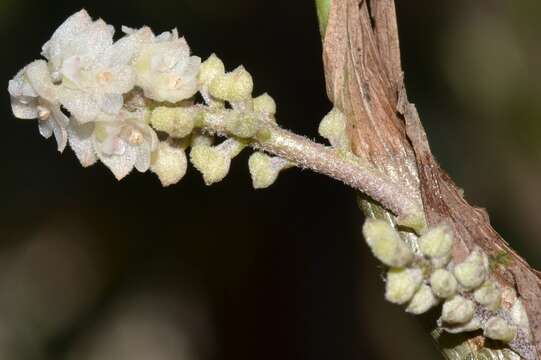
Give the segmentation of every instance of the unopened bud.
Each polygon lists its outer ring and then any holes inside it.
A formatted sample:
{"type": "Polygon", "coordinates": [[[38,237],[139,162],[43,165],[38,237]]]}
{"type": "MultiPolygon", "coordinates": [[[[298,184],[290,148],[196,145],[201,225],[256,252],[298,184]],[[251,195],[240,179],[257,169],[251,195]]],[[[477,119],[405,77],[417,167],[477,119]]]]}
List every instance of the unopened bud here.
{"type": "Polygon", "coordinates": [[[487,307],[487,309],[494,311],[500,307],[501,303],[501,290],[499,286],[496,282],[492,280],[488,280],[479,288],[474,292],[474,298],[478,303],[487,307]]]}
{"type": "Polygon", "coordinates": [[[321,136],[325,138],[330,142],[332,146],[336,148],[350,150],[350,141],[346,130],[347,124],[347,120],[345,116],[338,108],[334,107],[322,120],[320,123],[318,131],[321,136]]]}
{"type": "Polygon", "coordinates": [[[437,299],[429,286],[424,283],[417,291],[406,308],[406,312],[418,315],[424,313],[434,306],[438,303],[438,299],[437,299]]]}
{"type": "Polygon", "coordinates": [[[269,94],[265,93],[253,99],[253,103],[254,111],[268,114],[273,115],[276,113],[276,104],[274,100],[269,94]]]}
{"type": "Polygon", "coordinates": [[[448,224],[441,224],[431,228],[419,238],[419,246],[422,253],[426,256],[432,258],[442,258],[447,257],[450,255],[454,239],[452,230],[448,224]]]}
{"type": "Polygon", "coordinates": [[[401,238],[397,230],[388,223],[382,220],[370,218],[365,221],[363,228],[363,234],[367,243],[372,251],[375,257],[379,259],[384,264],[391,267],[403,267],[409,264],[413,258],[413,254],[411,250],[401,238]]]}
{"type": "Polygon", "coordinates": [[[395,269],[390,269],[387,273],[385,297],[389,302],[397,304],[404,304],[410,301],[421,284],[423,279],[422,270],[415,268],[395,269]]]}
{"type": "Polygon", "coordinates": [[[200,83],[206,85],[210,84],[215,77],[219,76],[223,76],[225,73],[225,68],[223,62],[213,53],[208,59],[203,62],[200,66],[198,77],[200,83]]]}
{"type": "Polygon", "coordinates": [[[230,102],[234,102],[246,100],[250,98],[253,90],[253,81],[251,75],[247,72],[243,66],[239,66],[234,70],[221,76],[216,76],[210,84],[209,89],[211,95],[219,99],[225,100],[230,102]]]}
{"type": "Polygon", "coordinates": [[[159,143],[157,150],[152,155],[150,170],[156,174],[164,187],[174,184],[180,181],[185,174],[187,169],[187,158],[184,149],[172,146],[169,142],[164,141],[159,143]]]}
{"type": "Polygon", "coordinates": [[[292,166],[290,162],[284,159],[277,157],[271,157],[263,153],[257,152],[251,155],[248,162],[253,186],[256,189],[260,189],[267,188],[275,182],[280,172],[281,171],[292,166]]]}
{"type": "Polygon", "coordinates": [[[451,297],[455,295],[457,291],[457,282],[453,274],[446,270],[442,269],[436,269],[432,274],[430,278],[430,283],[434,292],[438,297],[443,298],[447,298],[451,297]]]}
{"type": "Polygon", "coordinates": [[[494,340],[503,341],[501,342],[507,343],[511,342],[515,337],[517,333],[517,327],[509,324],[502,317],[495,316],[486,321],[484,332],[484,336],[494,340]]]}
{"type": "Polygon", "coordinates": [[[471,290],[477,288],[485,281],[488,270],[488,260],[485,254],[481,250],[477,249],[470,253],[468,257],[461,263],[455,266],[453,273],[461,286],[467,290],[471,290]]]}
{"type": "Polygon", "coordinates": [[[443,322],[450,324],[460,324],[469,322],[473,317],[475,309],[475,305],[473,301],[465,299],[463,296],[457,295],[452,298],[445,301],[443,305],[441,318],[443,322]]]}

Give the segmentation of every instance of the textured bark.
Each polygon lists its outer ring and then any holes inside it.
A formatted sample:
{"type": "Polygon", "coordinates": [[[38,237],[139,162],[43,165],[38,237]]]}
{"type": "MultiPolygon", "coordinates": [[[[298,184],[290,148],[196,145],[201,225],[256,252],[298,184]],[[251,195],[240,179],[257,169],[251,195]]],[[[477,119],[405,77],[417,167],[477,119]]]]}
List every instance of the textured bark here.
{"type": "MultiPolygon", "coordinates": [[[[422,200],[427,221],[430,226],[446,221],[454,227],[457,240],[453,249],[453,259],[460,263],[477,245],[493,258],[505,257],[505,261],[493,266],[494,275],[503,286],[510,286],[516,289],[526,308],[534,340],[519,339],[510,345],[513,351],[528,359],[541,359],[541,274],[530,267],[501,237],[491,226],[487,213],[483,210],[469,205],[462,196],[462,192],[436,162],[430,150],[427,138],[414,105],[408,102],[405,90],[401,65],[395,6],[393,0],[335,0],[331,3],[325,36],[323,52],[327,90],[330,99],[348,118],[348,129],[355,154],[368,160],[406,188],[413,201],[422,200]]],[[[475,356],[487,353],[492,356],[481,335],[474,333],[464,342],[475,356]]],[[[457,357],[448,352],[447,357],[457,357]]],[[[460,359],[467,354],[461,352],[460,359]]]]}

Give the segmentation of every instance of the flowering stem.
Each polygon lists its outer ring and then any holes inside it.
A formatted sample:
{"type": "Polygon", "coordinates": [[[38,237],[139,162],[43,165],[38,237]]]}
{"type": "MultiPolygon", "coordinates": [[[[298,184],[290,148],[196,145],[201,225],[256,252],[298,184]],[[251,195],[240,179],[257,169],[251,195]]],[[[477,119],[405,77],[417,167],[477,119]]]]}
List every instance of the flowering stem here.
{"type": "MultiPolygon", "coordinates": [[[[273,122],[268,120],[261,120],[260,129],[251,141],[250,146],[256,149],[262,150],[290,161],[302,168],[306,168],[321,174],[329,176],[346,184],[366,194],[402,218],[409,218],[420,213],[421,206],[409,197],[406,189],[393,181],[366,161],[349,152],[320,144],[281,128],[273,122]]],[[[207,113],[203,121],[203,130],[213,134],[230,135],[223,116],[218,113],[207,113]]]]}

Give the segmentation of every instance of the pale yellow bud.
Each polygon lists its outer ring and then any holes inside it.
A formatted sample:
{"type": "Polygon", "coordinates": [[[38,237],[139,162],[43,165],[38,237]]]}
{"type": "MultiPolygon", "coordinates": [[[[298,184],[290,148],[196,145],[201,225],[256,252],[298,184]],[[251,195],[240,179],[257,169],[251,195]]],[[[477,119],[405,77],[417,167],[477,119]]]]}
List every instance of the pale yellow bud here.
{"type": "Polygon", "coordinates": [[[330,142],[333,147],[341,149],[350,150],[350,142],[349,138],[347,134],[347,120],[345,116],[338,108],[334,107],[322,120],[320,123],[318,131],[321,136],[325,138],[330,142]]]}
{"type": "Polygon", "coordinates": [[[495,316],[486,321],[484,332],[484,336],[494,340],[503,341],[501,342],[507,343],[511,342],[516,336],[517,332],[517,327],[509,324],[503,319],[499,317],[495,316]]]}
{"type": "Polygon", "coordinates": [[[182,179],[186,172],[187,168],[187,158],[184,149],[172,146],[169,142],[159,142],[157,150],[152,155],[150,170],[156,174],[164,187],[175,184],[182,179]]]}
{"type": "Polygon", "coordinates": [[[165,132],[173,137],[180,138],[187,136],[193,131],[195,123],[195,119],[198,114],[197,110],[193,108],[175,107],[165,107],[161,106],[154,109],[152,112],[150,120],[152,127],[159,131],[165,132]]]}
{"type": "Polygon", "coordinates": [[[190,154],[190,159],[195,168],[202,173],[206,185],[211,185],[222,180],[229,172],[231,161],[246,145],[234,139],[228,139],[216,146],[211,146],[203,144],[194,146],[192,142],[192,148],[190,154]]]}
{"type": "Polygon", "coordinates": [[[259,123],[254,114],[247,113],[234,111],[230,111],[226,116],[225,120],[225,124],[226,130],[232,134],[241,138],[253,138],[259,129],[259,123]]]}
{"type": "Polygon", "coordinates": [[[198,79],[201,84],[206,85],[210,84],[215,77],[219,76],[223,76],[225,73],[225,68],[223,62],[213,53],[209,58],[200,65],[200,70],[198,75],[198,79]]]}
{"type": "Polygon", "coordinates": [[[422,270],[415,268],[409,268],[401,269],[395,268],[389,270],[387,273],[385,297],[389,302],[397,304],[404,304],[410,301],[421,284],[423,279],[422,270]]]}
{"type": "Polygon", "coordinates": [[[215,147],[202,145],[196,145],[198,146],[193,146],[190,152],[190,159],[195,168],[200,171],[203,176],[204,181],[206,185],[211,185],[222,180],[229,172],[231,160],[227,155],[215,147]]]}
{"type": "Polygon", "coordinates": [[[470,253],[468,257],[461,263],[455,266],[453,273],[461,286],[468,291],[476,288],[483,284],[486,278],[488,271],[488,259],[484,253],[481,250],[477,249],[470,253]]]}
{"type": "Polygon", "coordinates": [[[445,301],[443,305],[441,318],[443,322],[450,324],[460,324],[469,322],[473,317],[475,309],[475,305],[473,301],[468,300],[458,294],[452,298],[445,301]]]}
{"type": "Polygon", "coordinates": [[[236,102],[250,99],[253,89],[253,81],[251,75],[247,72],[243,66],[239,66],[233,71],[220,76],[216,76],[211,82],[209,86],[209,93],[216,98],[231,102],[236,102]]]}
{"type": "Polygon", "coordinates": [[[248,163],[254,189],[260,189],[267,188],[275,182],[280,172],[281,171],[292,166],[292,164],[286,160],[278,157],[271,157],[263,153],[257,152],[250,156],[248,163]]]}
{"type": "Polygon", "coordinates": [[[413,254],[411,250],[401,238],[397,230],[387,222],[378,219],[368,218],[363,225],[363,234],[367,243],[372,251],[375,257],[379,259],[384,264],[391,267],[403,267],[409,264],[413,259],[413,254]]]}
{"type": "Polygon", "coordinates": [[[454,239],[452,230],[450,226],[446,224],[441,224],[431,228],[419,238],[419,248],[424,255],[431,258],[442,258],[447,257],[450,255],[454,239]]]}
{"type": "Polygon", "coordinates": [[[417,315],[424,313],[434,306],[438,303],[438,299],[437,299],[429,286],[424,283],[417,291],[406,308],[406,312],[411,313],[417,315]]]}
{"type": "Polygon", "coordinates": [[[274,100],[269,94],[265,93],[253,99],[253,103],[254,111],[268,114],[273,115],[276,113],[276,104],[274,100]]]}
{"type": "Polygon", "coordinates": [[[432,274],[430,278],[430,283],[434,292],[438,297],[443,298],[448,298],[453,296],[456,294],[458,285],[456,280],[454,276],[449,271],[442,269],[436,269],[432,274]]]}
{"type": "Polygon", "coordinates": [[[487,307],[487,309],[494,311],[500,307],[501,303],[501,290],[499,286],[496,282],[492,280],[488,280],[479,288],[474,292],[474,298],[478,303],[487,307]]]}

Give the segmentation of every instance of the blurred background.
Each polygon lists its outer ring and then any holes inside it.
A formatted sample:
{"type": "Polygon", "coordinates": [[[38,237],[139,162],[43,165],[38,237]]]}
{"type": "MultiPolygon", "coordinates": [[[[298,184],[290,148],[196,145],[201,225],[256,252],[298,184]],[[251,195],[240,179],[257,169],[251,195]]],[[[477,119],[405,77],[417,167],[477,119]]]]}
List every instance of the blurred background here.
{"type": "MultiPolygon", "coordinates": [[[[153,174],[133,174],[118,183],[102,164],[83,170],[70,149],[59,155],[54,141],[41,139],[34,121],[16,120],[11,114],[7,90],[1,98],[3,159],[0,182],[0,359],[136,360],[205,359],[435,359],[439,356],[416,319],[384,301],[381,271],[362,241],[360,230],[362,219],[353,192],[335,181],[304,171],[286,171],[270,189],[253,191],[247,168],[247,152],[233,163],[231,174],[223,182],[207,188],[192,167],[179,185],[164,189],[153,174]]],[[[412,0],[397,2],[402,52],[410,101],[416,102],[436,156],[464,191],[470,202],[488,209],[496,229],[537,268],[541,268],[541,189],[541,48],[539,44],[541,4],[538,0],[429,2],[412,0]]],[[[1,77],[4,87],[22,66],[39,57],[41,46],[68,16],[82,8],[118,27],[150,25],[157,33],[176,26],[187,38],[194,53],[204,58],[216,51],[230,69],[242,64],[254,75],[256,93],[269,92],[278,102],[278,121],[285,127],[317,139],[317,123],[331,107],[325,95],[318,27],[312,0],[196,0],[110,1],[0,0],[1,77]]]]}

